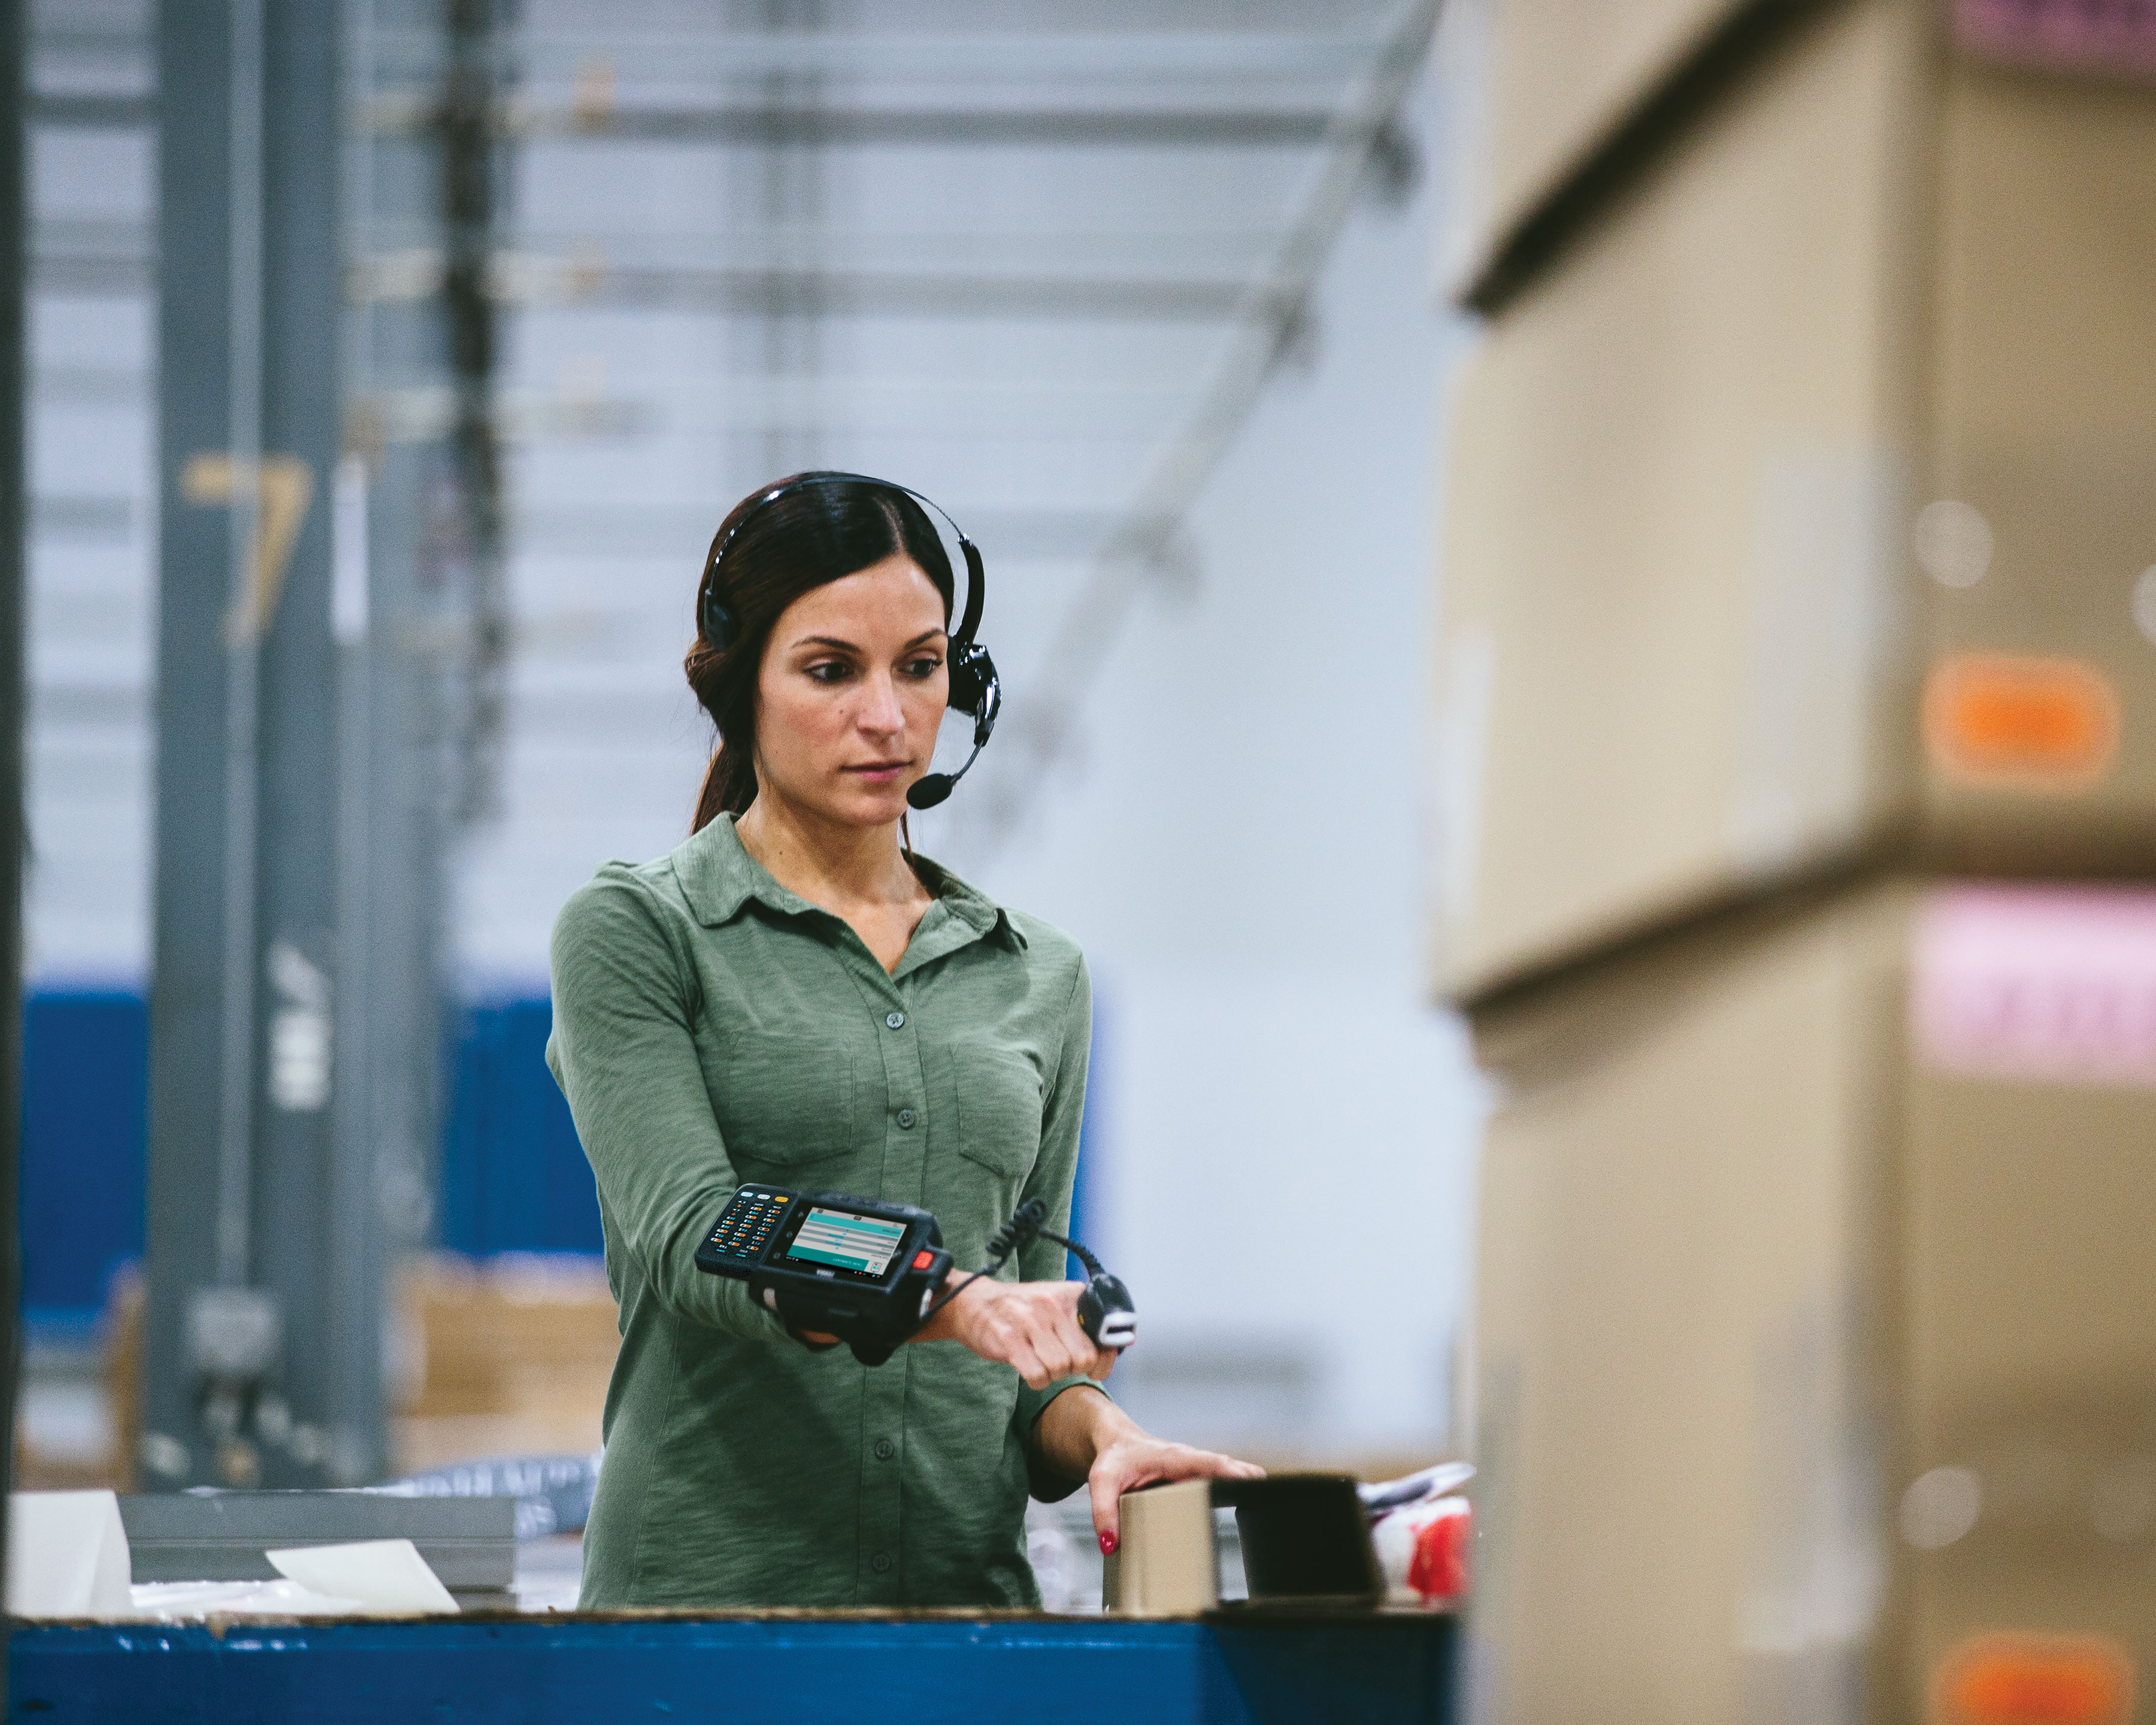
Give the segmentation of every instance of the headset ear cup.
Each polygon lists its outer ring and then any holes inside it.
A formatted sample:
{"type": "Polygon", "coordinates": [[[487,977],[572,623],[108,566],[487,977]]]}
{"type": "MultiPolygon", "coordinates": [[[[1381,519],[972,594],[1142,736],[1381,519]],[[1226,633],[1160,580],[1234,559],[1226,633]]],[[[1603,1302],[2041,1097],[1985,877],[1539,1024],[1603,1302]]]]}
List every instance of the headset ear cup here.
{"type": "Polygon", "coordinates": [[[723,651],[731,647],[737,637],[738,622],[734,611],[719,597],[715,586],[706,589],[700,610],[700,630],[706,642],[716,650],[723,651]]]}
{"type": "Polygon", "coordinates": [[[948,675],[947,706],[952,709],[977,715],[986,697],[988,680],[994,675],[993,663],[984,646],[967,641],[953,648],[947,662],[948,675]]]}
{"type": "Polygon", "coordinates": [[[969,713],[973,718],[973,738],[976,748],[985,746],[993,732],[1003,702],[999,677],[987,647],[968,641],[952,654],[952,693],[947,705],[969,713]],[[968,698],[963,704],[958,697],[962,688],[968,698]]]}

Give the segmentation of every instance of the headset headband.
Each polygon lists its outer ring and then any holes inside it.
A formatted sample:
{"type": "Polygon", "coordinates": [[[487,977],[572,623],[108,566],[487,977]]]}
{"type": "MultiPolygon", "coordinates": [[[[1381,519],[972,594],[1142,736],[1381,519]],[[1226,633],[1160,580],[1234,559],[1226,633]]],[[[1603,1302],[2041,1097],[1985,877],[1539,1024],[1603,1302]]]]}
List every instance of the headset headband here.
{"type": "MultiPolygon", "coordinates": [[[[870,475],[839,470],[816,470],[775,485],[759,495],[710,552],[701,586],[698,611],[700,628],[703,628],[708,603],[716,598],[713,581],[732,541],[762,508],[783,496],[811,485],[844,482],[858,483],[909,496],[943,518],[957,538],[967,570],[967,593],[958,626],[952,637],[954,648],[968,644],[975,639],[984,604],[984,565],[980,552],[946,509],[914,488],[870,475]]],[[[716,647],[729,644],[711,640],[716,647]]],[[[704,628],[708,640],[712,631],[704,628]]]]}

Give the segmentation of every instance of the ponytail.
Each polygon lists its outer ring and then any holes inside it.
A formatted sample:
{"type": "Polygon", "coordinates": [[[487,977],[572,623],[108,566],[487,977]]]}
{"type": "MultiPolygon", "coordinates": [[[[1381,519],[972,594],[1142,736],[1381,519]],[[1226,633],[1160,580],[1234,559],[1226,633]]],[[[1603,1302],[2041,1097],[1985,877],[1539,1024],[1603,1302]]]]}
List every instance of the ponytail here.
{"type": "Polygon", "coordinates": [[[723,740],[708,765],[701,783],[690,831],[700,831],[723,813],[737,816],[746,812],[757,793],[753,763],[732,743],[723,740]]]}

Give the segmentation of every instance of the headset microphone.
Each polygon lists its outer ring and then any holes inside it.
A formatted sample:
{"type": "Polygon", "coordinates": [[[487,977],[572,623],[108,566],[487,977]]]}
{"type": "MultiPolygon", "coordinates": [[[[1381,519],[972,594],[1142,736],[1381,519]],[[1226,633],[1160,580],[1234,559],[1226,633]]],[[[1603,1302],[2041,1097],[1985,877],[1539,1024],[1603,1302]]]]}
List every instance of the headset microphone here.
{"type": "Polygon", "coordinates": [[[917,811],[930,809],[945,801],[981,753],[980,745],[976,745],[966,762],[956,773],[932,773],[927,775],[907,789],[906,800],[911,808],[917,811]]]}
{"type": "Polygon", "coordinates": [[[950,705],[961,706],[956,693],[963,686],[975,697],[963,706],[972,711],[975,719],[973,750],[957,773],[929,773],[908,788],[906,800],[914,810],[927,810],[942,803],[978,758],[994,727],[1002,701],[999,677],[985,649],[968,640],[953,646],[951,655],[951,673],[954,694],[950,705]]]}

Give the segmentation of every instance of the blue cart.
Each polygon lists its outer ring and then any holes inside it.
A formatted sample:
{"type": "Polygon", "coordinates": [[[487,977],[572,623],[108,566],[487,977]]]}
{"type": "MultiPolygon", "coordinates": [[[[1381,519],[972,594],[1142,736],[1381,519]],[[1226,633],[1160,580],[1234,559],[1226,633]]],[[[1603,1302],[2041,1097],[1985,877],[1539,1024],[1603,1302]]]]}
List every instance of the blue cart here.
{"type": "Polygon", "coordinates": [[[130,1725],[382,1725],[407,1719],[442,1725],[680,1719],[761,1725],[850,1717],[889,1725],[1007,1719],[1045,1725],[1320,1725],[1330,1721],[1449,1725],[1454,1715],[1457,1622],[1445,1613],[1318,1612],[1231,1608],[1197,1619],[1071,1618],[1022,1614],[767,1612],[726,1616],[647,1614],[193,1625],[15,1625],[8,1645],[10,1718],[60,1724],[126,1721],[130,1725]]]}

